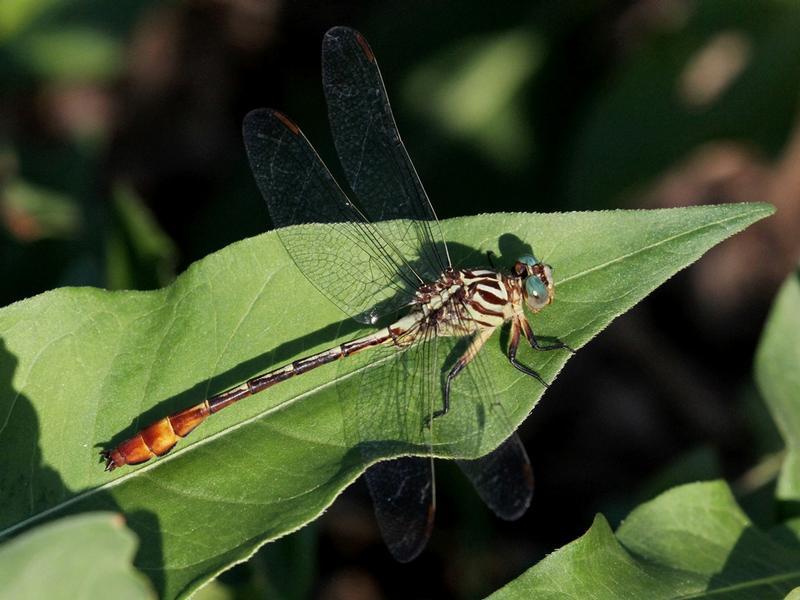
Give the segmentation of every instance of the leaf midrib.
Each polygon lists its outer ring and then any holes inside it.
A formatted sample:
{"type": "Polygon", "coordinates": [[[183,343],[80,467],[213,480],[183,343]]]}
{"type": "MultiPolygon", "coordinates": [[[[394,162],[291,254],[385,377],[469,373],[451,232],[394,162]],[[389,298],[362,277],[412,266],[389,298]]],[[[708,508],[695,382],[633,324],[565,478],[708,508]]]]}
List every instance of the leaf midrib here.
{"type": "Polygon", "coordinates": [[[676,599],[682,599],[701,598],[739,590],[744,590],[755,587],[776,582],[786,581],[796,577],[800,583],[800,570],[788,572],[784,574],[747,580],[747,581],[722,587],[686,595],[676,596],[676,599]]]}

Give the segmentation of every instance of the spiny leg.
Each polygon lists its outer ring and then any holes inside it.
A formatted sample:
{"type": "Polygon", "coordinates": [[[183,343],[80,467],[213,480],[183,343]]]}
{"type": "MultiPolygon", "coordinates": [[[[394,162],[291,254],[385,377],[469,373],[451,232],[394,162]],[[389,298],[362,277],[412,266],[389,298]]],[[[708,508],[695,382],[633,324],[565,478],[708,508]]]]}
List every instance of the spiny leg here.
{"type": "Polygon", "coordinates": [[[530,344],[532,348],[542,351],[549,351],[561,349],[565,349],[572,353],[576,352],[574,349],[559,340],[556,343],[545,345],[540,344],[533,331],[526,317],[518,317],[519,325],[524,333],[526,338],[530,344]]]}
{"type": "Polygon", "coordinates": [[[534,378],[542,384],[545,388],[550,387],[538,373],[526,366],[519,363],[516,359],[516,354],[520,340],[520,331],[523,327],[520,323],[525,321],[522,319],[514,318],[512,320],[510,342],[509,340],[508,358],[511,364],[517,369],[523,373],[534,378]]]}
{"type": "Polygon", "coordinates": [[[433,412],[431,416],[426,419],[426,426],[430,427],[432,420],[440,417],[446,414],[450,408],[450,394],[452,382],[455,378],[479,352],[485,343],[491,336],[495,328],[483,328],[474,337],[465,351],[458,359],[447,375],[445,383],[442,408],[433,412]]]}

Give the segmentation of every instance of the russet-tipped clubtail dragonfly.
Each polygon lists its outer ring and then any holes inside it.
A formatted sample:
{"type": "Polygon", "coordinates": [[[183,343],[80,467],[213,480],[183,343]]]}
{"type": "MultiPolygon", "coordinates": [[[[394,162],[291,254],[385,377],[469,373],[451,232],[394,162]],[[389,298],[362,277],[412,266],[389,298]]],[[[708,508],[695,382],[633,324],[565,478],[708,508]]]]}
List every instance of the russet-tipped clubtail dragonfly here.
{"type": "MultiPolygon", "coordinates": [[[[102,452],[108,470],[141,463],[165,454],[209,416],[241,400],[308,371],[363,352],[368,361],[384,363],[359,375],[360,405],[368,407],[389,397],[396,403],[398,418],[409,422],[408,431],[419,433],[420,448],[427,446],[427,457],[411,456],[378,462],[367,470],[366,477],[383,537],[393,555],[400,561],[412,560],[424,547],[431,531],[435,502],[432,437],[433,423],[449,419],[451,392],[460,384],[467,395],[488,397],[492,394],[479,351],[497,329],[511,322],[507,358],[516,369],[546,385],[536,372],[517,361],[516,355],[522,336],[537,350],[571,349],[563,343],[539,344],[523,309],[536,313],[554,301],[554,282],[551,268],[530,254],[519,257],[509,273],[490,268],[454,268],[434,211],[398,133],[375,57],[365,39],[353,29],[338,27],[325,33],[322,52],[323,84],[336,149],[355,201],[342,191],[299,128],[282,113],[264,108],[247,114],[243,128],[245,144],[255,178],[285,248],[306,278],[345,313],[365,324],[376,326],[385,317],[390,323],[372,333],[282,366],[151,424],[114,448],[102,452]],[[308,227],[290,227],[302,223],[323,224],[310,233],[308,227]]],[[[494,451],[479,459],[457,461],[482,498],[499,517],[509,520],[519,518],[529,506],[534,485],[530,463],[516,432],[494,451]]],[[[368,443],[378,435],[362,429],[359,434],[361,451],[372,461],[391,455],[386,446],[368,443]]]]}

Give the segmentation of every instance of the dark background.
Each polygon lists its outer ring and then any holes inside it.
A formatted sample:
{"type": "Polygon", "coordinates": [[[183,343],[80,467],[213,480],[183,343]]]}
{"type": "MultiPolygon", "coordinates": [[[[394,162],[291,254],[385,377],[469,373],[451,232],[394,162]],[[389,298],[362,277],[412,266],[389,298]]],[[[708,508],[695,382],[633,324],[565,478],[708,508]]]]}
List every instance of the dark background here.
{"type": "Polygon", "coordinates": [[[269,227],[268,215],[248,170],[240,133],[241,118],[252,108],[270,105],[292,116],[336,171],[321,88],[320,47],[323,31],[336,24],[354,25],[368,38],[379,60],[402,135],[440,218],[494,211],[552,211],[675,206],[765,200],[779,208],[776,215],[726,242],[654,293],[575,356],[521,430],[534,465],[538,488],[532,508],[518,523],[496,521],[450,464],[440,464],[437,523],[428,550],[409,566],[395,563],[381,545],[363,483],[346,491],[317,523],[261,550],[250,562],[221,575],[206,597],[365,598],[478,597],[499,587],[550,552],[585,532],[598,511],[616,523],[635,505],[674,483],[725,476],[757,523],[769,525],[770,454],[782,447],[751,381],[755,345],[773,294],[800,254],[800,128],[797,123],[800,70],[800,4],[776,0],[691,0],[480,2],[273,2],[258,0],[108,1],[16,0],[0,4],[0,299],[3,305],[64,284],[146,289],[165,285],[195,259],[269,227]]]}

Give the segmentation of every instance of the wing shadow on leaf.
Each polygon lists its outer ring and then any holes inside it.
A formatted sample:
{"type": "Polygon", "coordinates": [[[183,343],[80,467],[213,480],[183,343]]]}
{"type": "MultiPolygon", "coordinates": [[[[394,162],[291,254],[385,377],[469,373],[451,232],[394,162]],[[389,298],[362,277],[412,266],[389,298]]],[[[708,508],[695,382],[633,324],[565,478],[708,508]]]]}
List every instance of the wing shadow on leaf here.
{"type": "Polygon", "coordinates": [[[307,349],[326,342],[332,342],[345,336],[351,336],[364,327],[351,319],[347,318],[291,340],[243,362],[228,370],[201,381],[190,388],[159,403],[132,420],[130,425],[115,435],[110,440],[95,443],[96,448],[107,448],[115,446],[137,432],[140,428],[182,409],[202,401],[207,393],[212,395],[233,387],[268,370],[279,367],[307,353],[307,349]]]}
{"type": "Polygon", "coordinates": [[[730,552],[721,570],[711,577],[706,587],[706,591],[729,590],[741,587],[757,597],[782,597],[796,587],[800,578],[797,567],[800,562],[800,545],[795,537],[793,544],[777,542],[774,537],[753,526],[749,526],[743,529],[730,552]]]}

